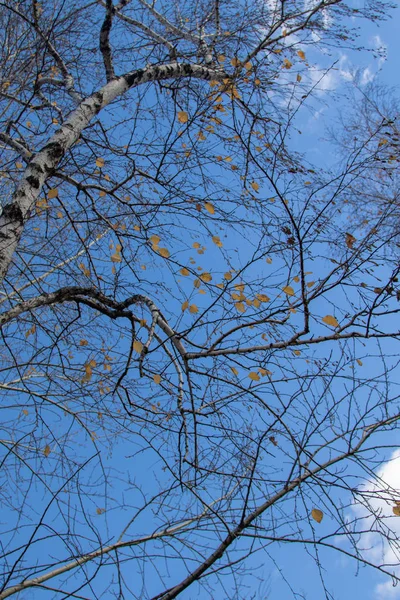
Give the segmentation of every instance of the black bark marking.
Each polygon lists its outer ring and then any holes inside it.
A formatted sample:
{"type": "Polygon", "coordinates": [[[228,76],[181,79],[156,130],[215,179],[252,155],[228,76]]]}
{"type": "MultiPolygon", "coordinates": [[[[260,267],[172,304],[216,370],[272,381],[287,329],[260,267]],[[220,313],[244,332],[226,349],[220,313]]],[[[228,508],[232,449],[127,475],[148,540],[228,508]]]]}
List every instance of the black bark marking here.
{"type": "Polygon", "coordinates": [[[49,142],[45,147],[44,145],[43,151],[46,151],[53,160],[57,161],[63,156],[64,152],[63,146],[58,142],[49,142]]]}
{"type": "Polygon", "coordinates": [[[8,220],[8,222],[17,222],[23,225],[23,221],[24,221],[22,212],[19,206],[13,203],[4,206],[2,216],[2,220],[8,220]]]}
{"type": "Polygon", "coordinates": [[[39,189],[40,185],[40,182],[38,178],[32,175],[31,175],[27,177],[26,180],[33,188],[38,189],[39,189]]]}
{"type": "Polygon", "coordinates": [[[144,74],[144,70],[143,69],[139,69],[138,71],[129,75],[125,76],[125,80],[127,83],[129,87],[133,86],[136,82],[141,80],[142,79],[144,74]]]}

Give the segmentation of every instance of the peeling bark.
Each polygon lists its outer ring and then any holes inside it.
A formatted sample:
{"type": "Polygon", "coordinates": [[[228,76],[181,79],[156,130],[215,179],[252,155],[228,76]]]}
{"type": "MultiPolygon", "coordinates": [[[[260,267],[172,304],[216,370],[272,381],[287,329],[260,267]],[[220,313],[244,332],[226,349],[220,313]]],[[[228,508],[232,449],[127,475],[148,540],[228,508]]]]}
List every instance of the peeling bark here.
{"type": "Polygon", "coordinates": [[[51,173],[57,166],[64,155],[76,142],[83,131],[100,111],[131,88],[153,81],[185,77],[191,77],[207,80],[213,79],[220,80],[228,77],[224,71],[196,64],[172,62],[168,64],[153,66],[128,73],[109,82],[98,91],[83,100],[45,146],[36,154],[29,164],[15,193],[12,204],[5,208],[0,218],[0,282],[4,279],[9,267],[27,221],[44,184],[51,173]]]}

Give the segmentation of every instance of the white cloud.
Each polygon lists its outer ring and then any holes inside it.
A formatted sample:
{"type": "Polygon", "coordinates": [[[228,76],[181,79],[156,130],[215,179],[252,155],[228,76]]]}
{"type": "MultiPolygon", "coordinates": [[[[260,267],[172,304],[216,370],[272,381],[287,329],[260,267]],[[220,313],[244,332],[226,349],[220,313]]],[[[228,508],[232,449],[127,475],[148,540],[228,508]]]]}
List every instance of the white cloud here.
{"type": "MultiPolygon", "coordinates": [[[[393,452],[390,458],[377,473],[377,478],[364,484],[359,489],[363,496],[368,499],[368,505],[356,502],[352,507],[352,520],[356,519],[359,527],[365,532],[362,536],[359,545],[359,549],[363,548],[363,555],[370,561],[376,564],[386,565],[385,569],[400,578],[400,517],[393,516],[393,508],[396,501],[400,501],[400,450],[393,452]],[[379,535],[378,530],[387,534],[379,535]],[[388,537],[393,540],[390,544],[388,537]]],[[[374,593],[375,600],[400,600],[400,584],[394,587],[391,578],[387,577],[386,581],[383,581],[375,586],[374,593]]]]}

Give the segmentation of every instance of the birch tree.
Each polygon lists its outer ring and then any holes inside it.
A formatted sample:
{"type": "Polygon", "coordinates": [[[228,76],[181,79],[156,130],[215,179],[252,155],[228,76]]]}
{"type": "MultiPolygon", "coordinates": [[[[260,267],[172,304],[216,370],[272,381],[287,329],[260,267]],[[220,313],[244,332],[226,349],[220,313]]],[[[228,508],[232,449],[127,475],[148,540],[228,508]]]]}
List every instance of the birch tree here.
{"type": "Polygon", "coordinates": [[[341,0],[272,0],[263,2],[106,0],[34,1],[0,1],[2,213],[0,217],[1,328],[1,598],[196,598],[250,598],[261,594],[251,573],[261,562],[264,580],[278,568],[294,598],[297,584],[277,563],[278,548],[300,546],[324,597],[334,594],[324,576],[323,559],[331,549],[398,582],[400,574],[392,565],[398,549],[399,494],[379,469],[383,460],[397,460],[398,392],[396,379],[399,299],[399,264],[386,250],[396,239],[388,211],[374,211],[361,223],[350,218],[352,202],[371,193],[365,181],[371,165],[386,158],[387,146],[375,133],[347,144],[345,158],[333,165],[312,164],[310,153],[295,151],[300,115],[306,115],[325,75],[333,69],[337,49],[359,48],[357,26],[390,15],[389,2],[365,2],[361,9],[341,0]],[[331,53],[331,65],[318,70],[319,57],[331,53]],[[368,549],[379,541],[383,549],[379,557],[368,549]]]}

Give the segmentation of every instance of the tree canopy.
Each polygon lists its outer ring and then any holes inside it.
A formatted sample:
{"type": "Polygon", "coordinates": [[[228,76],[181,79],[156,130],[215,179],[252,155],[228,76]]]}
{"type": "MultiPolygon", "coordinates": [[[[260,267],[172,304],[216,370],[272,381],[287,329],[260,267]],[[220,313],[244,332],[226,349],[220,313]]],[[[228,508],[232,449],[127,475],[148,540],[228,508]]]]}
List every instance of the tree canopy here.
{"type": "MultiPolygon", "coordinates": [[[[298,145],[301,124],[326,74],[333,70],[337,48],[367,50],[358,39],[360,25],[386,18],[393,7],[389,2],[326,0],[203,0],[5,1],[0,1],[0,151],[2,192],[0,226],[1,436],[0,500],[2,505],[0,598],[132,598],[257,597],[246,575],[263,555],[265,578],[276,566],[275,547],[298,545],[315,565],[319,597],[332,598],[320,561],[332,549],[399,581],[400,575],[391,565],[399,546],[395,518],[400,516],[400,493],[383,480],[380,464],[396,457],[399,406],[396,376],[400,288],[396,221],[398,210],[396,112],[368,108],[344,117],[336,136],[343,152],[340,161],[313,155],[298,145]],[[379,540],[385,547],[378,557],[367,550],[379,540]],[[320,55],[328,66],[318,69],[320,55]]],[[[295,585],[287,579],[290,592],[296,598],[295,585]]]]}

